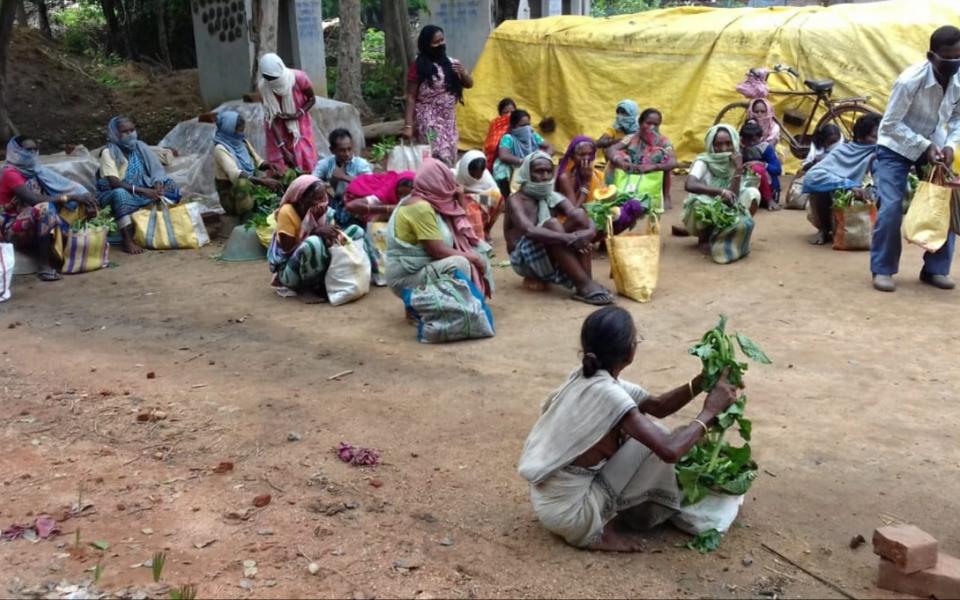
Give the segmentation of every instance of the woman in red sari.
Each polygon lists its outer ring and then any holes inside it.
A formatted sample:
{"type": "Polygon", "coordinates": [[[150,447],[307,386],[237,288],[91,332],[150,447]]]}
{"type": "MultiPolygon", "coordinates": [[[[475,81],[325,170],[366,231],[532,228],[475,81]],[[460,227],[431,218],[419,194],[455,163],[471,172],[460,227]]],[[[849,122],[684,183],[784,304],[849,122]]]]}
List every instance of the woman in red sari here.
{"type": "Polygon", "coordinates": [[[503,98],[498,105],[498,117],[491,121],[483,146],[483,151],[487,161],[486,169],[492,170],[494,162],[497,157],[497,150],[502,137],[510,131],[510,116],[516,109],[516,103],[510,98],[503,98]]]}

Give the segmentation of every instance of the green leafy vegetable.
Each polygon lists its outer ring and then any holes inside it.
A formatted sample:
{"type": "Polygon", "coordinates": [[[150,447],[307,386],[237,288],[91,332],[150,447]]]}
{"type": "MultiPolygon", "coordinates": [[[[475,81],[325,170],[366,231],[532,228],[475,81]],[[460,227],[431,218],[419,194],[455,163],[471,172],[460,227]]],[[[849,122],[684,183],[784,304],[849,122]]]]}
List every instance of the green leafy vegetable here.
{"type": "MultiPolygon", "coordinates": [[[[686,454],[676,466],[678,483],[684,495],[684,504],[694,504],[702,500],[711,492],[741,495],[747,492],[757,475],[757,466],[751,456],[750,442],[752,434],[752,422],[745,417],[746,395],[741,395],[739,399],[718,417],[703,439],[686,454]],[[726,431],[736,424],[739,435],[745,442],[743,446],[737,447],[724,440],[726,431]]],[[[729,335],[726,331],[727,318],[721,314],[719,325],[705,333],[699,344],[690,349],[691,354],[700,358],[703,366],[703,389],[709,392],[717,383],[726,370],[731,384],[741,387],[748,364],[737,360],[736,347],[749,359],[762,364],[771,364],[771,360],[754,341],[742,334],[729,335]]]]}
{"type": "MultiPolygon", "coordinates": [[[[252,186],[251,190],[254,200],[254,207],[244,225],[245,230],[254,229],[264,227],[268,225],[267,220],[269,216],[278,208],[281,200],[281,195],[264,186],[249,184],[252,186]]],[[[294,172],[290,170],[282,178],[287,179],[294,172]]],[[[296,178],[295,173],[291,177],[296,178]]]]}
{"type": "Polygon", "coordinates": [[[639,198],[634,198],[630,195],[618,194],[618,196],[608,201],[595,201],[584,204],[583,207],[599,232],[606,232],[608,222],[608,218],[613,217],[614,209],[620,207],[631,199],[638,199],[649,214],[652,198],[646,194],[639,198]]]}
{"type": "Polygon", "coordinates": [[[379,142],[372,145],[370,152],[370,159],[375,162],[380,162],[386,159],[395,146],[398,144],[398,140],[394,137],[386,137],[379,142]]]}
{"type": "Polygon", "coordinates": [[[87,230],[105,228],[112,234],[118,232],[118,226],[112,214],[110,206],[100,209],[94,217],[90,218],[80,218],[73,222],[70,227],[70,231],[74,233],[79,233],[87,230]]]}
{"type": "Polygon", "coordinates": [[[722,199],[712,199],[714,200],[702,201],[697,203],[694,209],[695,218],[699,222],[718,230],[724,230],[734,225],[739,214],[739,210],[726,204],[722,199]]]}
{"type": "Polygon", "coordinates": [[[702,554],[707,554],[714,551],[720,546],[723,536],[717,529],[710,529],[696,536],[689,542],[683,545],[683,547],[700,552],[702,554]]]}

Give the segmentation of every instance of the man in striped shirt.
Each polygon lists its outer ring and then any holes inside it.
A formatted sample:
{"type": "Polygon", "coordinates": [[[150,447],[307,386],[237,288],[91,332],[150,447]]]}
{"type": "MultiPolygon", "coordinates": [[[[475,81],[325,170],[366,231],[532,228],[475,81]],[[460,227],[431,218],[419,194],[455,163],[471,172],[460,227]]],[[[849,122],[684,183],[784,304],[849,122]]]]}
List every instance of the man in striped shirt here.
{"type": "MultiPolygon", "coordinates": [[[[960,28],[945,26],[936,30],[931,37],[927,61],[910,67],[901,74],[894,85],[886,111],[880,125],[875,171],[875,179],[880,200],[879,215],[873,235],[871,262],[874,289],[892,293],[896,288],[892,276],[898,272],[901,246],[902,201],[909,171],[916,165],[930,164],[953,165],[955,147],[960,141],[960,65],[960,28]]],[[[924,266],[920,274],[921,281],[940,289],[953,289],[956,284],[948,277],[955,246],[955,236],[950,232],[946,243],[935,253],[927,252],[924,256],[924,266]]]]}

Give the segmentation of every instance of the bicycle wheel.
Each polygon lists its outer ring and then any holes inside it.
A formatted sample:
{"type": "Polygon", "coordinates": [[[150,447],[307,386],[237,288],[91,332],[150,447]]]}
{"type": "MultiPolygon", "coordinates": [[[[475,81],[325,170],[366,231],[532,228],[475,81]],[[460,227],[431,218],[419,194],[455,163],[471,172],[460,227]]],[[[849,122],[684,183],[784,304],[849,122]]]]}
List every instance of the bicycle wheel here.
{"type": "Polygon", "coordinates": [[[817,124],[817,130],[827,124],[833,124],[838,126],[844,139],[849,140],[853,140],[853,128],[856,120],[863,116],[870,114],[880,114],[866,105],[858,104],[849,105],[836,107],[824,115],[817,124]]]}
{"type": "Polygon", "coordinates": [[[723,123],[728,124],[734,127],[738,130],[742,127],[746,120],[747,112],[749,106],[747,102],[736,102],[727,105],[719,113],[715,120],[714,125],[723,123]]]}

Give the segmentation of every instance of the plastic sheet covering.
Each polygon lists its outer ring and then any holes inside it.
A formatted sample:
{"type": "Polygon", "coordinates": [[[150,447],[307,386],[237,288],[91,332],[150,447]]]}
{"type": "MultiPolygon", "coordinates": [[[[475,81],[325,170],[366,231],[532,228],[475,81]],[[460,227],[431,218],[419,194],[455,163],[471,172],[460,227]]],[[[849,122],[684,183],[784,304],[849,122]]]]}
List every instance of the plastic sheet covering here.
{"type": "MultiPolygon", "coordinates": [[[[466,91],[465,104],[457,109],[462,148],[480,148],[499,100],[507,95],[532,114],[534,123],[547,115],[556,118],[558,129],[551,139],[560,150],[576,135],[598,136],[614,121],[616,103],[627,97],[664,111],[663,132],[674,142],[680,160],[692,160],[702,149],[704,134],[724,105],[745,100],[735,89],[750,68],[787,64],[797,69],[805,79],[834,79],[834,98],[869,95],[871,107],[882,111],[896,76],[910,65],[924,60],[932,31],[943,24],[960,24],[960,0],[894,0],[886,2],[791,8],[733,9],[682,7],[600,19],[574,16],[505,21],[490,37],[474,71],[475,87],[466,91]]],[[[803,84],[780,75],[770,75],[770,89],[804,90],[803,84]]],[[[798,101],[772,95],[778,115],[798,101]]],[[[797,167],[791,158],[786,166],[797,167]]]]}
{"type": "MultiPolygon", "coordinates": [[[[169,175],[182,190],[186,199],[199,202],[208,211],[221,212],[214,184],[214,167],[212,153],[215,124],[200,122],[196,118],[177,124],[153,149],[159,156],[169,175]],[[170,150],[176,150],[177,156],[170,150]]],[[[364,147],[363,131],[358,111],[351,105],[324,98],[317,97],[315,106],[311,111],[314,123],[315,142],[321,157],[330,155],[326,138],[335,128],[344,128],[351,132],[358,154],[364,147]]],[[[102,147],[91,151],[79,145],[70,154],[61,153],[41,156],[42,164],[79,183],[91,192],[95,192],[95,179],[102,147]]],[[[239,101],[231,101],[218,106],[215,112],[229,108],[240,113],[246,121],[246,134],[260,155],[265,157],[265,130],[262,107],[259,103],[246,103],[239,101]]]]}

